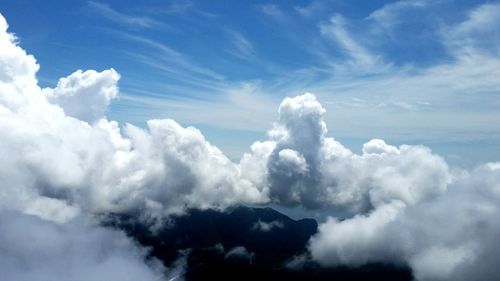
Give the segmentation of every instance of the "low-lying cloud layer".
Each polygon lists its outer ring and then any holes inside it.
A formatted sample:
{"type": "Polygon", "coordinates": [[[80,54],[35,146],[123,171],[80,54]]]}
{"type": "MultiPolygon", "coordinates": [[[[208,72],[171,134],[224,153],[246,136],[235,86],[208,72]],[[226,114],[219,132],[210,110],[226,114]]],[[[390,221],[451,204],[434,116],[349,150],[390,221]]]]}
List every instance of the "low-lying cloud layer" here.
{"type": "Polygon", "coordinates": [[[85,268],[106,266],[100,276],[123,277],[122,267],[131,269],[130,280],[154,280],[159,267],[144,263],[145,254],[122,234],[86,222],[86,218],[109,213],[135,214],[141,219],[149,221],[180,213],[189,208],[222,209],[235,204],[276,204],[333,210],[353,217],[342,221],[332,218],[320,226],[320,232],[310,240],[309,248],[313,259],[325,265],[358,265],[375,261],[409,263],[419,280],[491,279],[500,275],[494,262],[500,253],[494,242],[500,233],[500,224],[495,215],[500,211],[500,164],[490,163],[469,172],[453,172],[442,158],[423,146],[392,146],[377,138],[364,144],[361,155],[354,153],[328,135],[323,116],[325,110],[312,94],[284,99],[279,108],[277,121],[268,133],[269,140],[254,143],[238,164],[232,162],[218,149],[207,142],[201,132],[194,128],[181,126],[173,120],[150,120],[145,129],[108,120],[105,115],[107,107],[117,96],[119,75],[113,68],[101,72],[80,70],[60,80],[56,88],[40,89],[36,77],[38,66],[34,58],[18,46],[14,35],[7,33],[7,22],[0,16],[0,152],[2,159],[0,166],[0,243],[11,251],[0,254],[6,265],[22,258],[26,263],[9,266],[7,271],[13,279],[23,280],[34,274],[41,274],[49,279],[60,273],[53,265],[69,257],[75,262],[64,268],[63,276],[75,276],[74,280],[94,280],[85,268]],[[12,247],[33,236],[38,230],[45,234],[34,248],[12,247]],[[94,252],[89,245],[104,245],[94,252]],[[42,257],[39,249],[51,257],[42,257]]]}
{"type": "Polygon", "coordinates": [[[147,265],[144,261],[147,252],[136,245],[120,232],[106,228],[90,226],[80,219],[61,224],[43,220],[35,216],[25,215],[19,213],[1,212],[0,217],[0,249],[0,270],[4,280],[26,281],[33,280],[49,280],[53,281],[72,280],[78,281],[99,280],[161,280],[166,270],[159,261],[151,260],[147,265]]]}
{"type": "Polygon", "coordinates": [[[325,265],[334,265],[343,264],[358,265],[369,262],[404,262],[409,264],[418,280],[494,280],[500,276],[500,269],[495,265],[500,255],[498,244],[498,236],[500,232],[500,222],[497,217],[500,210],[500,164],[486,164],[469,173],[461,175],[449,188],[446,193],[438,197],[410,207],[399,200],[379,207],[367,215],[360,215],[342,222],[332,218],[320,226],[319,232],[310,240],[310,249],[314,259],[325,265]]]}

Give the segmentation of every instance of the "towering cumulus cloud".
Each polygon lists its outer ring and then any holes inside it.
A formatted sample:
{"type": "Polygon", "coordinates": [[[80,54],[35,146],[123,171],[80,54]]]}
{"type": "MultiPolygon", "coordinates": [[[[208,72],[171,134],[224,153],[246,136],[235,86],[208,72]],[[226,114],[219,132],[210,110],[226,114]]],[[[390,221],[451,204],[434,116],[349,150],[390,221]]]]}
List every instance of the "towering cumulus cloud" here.
{"type": "Polygon", "coordinates": [[[235,204],[280,204],[290,206],[298,205],[343,215],[343,220],[332,217],[320,226],[319,231],[308,243],[312,259],[324,265],[360,265],[371,262],[396,262],[410,265],[418,280],[494,280],[500,277],[499,267],[494,264],[500,256],[497,238],[500,234],[500,163],[488,163],[470,172],[453,172],[442,158],[422,146],[392,146],[377,138],[363,145],[362,154],[354,153],[328,135],[323,116],[325,110],[311,93],[284,99],[279,108],[277,121],[268,133],[269,140],[255,142],[238,163],[232,162],[218,149],[207,142],[201,132],[191,127],[184,128],[171,119],[147,121],[147,129],[106,119],[106,109],[119,93],[117,84],[120,77],[116,70],[94,71],[78,71],[60,80],[55,88],[40,89],[36,77],[38,67],[36,60],[17,45],[15,35],[8,33],[6,20],[0,15],[0,249],[0,271],[10,280],[33,280],[34,276],[57,281],[59,276],[73,280],[158,280],[159,276],[168,276],[167,269],[146,258],[147,253],[121,233],[98,225],[100,215],[112,213],[129,214],[147,222],[157,222],[172,214],[182,214],[187,208],[222,209],[235,204]]]}
{"type": "Polygon", "coordinates": [[[259,183],[264,185],[270,199],[278,203],[290,205],[300,204],[310,208],[328,207],[352,213],[366,212],[376,207],[398,199],[409,206],[444,193],[451,180],[449,169],[445,161],[425,147],[404,145],[398,148],[387,144],[382,140],[374,139],[364,145],[362,155],[355,154],[330,137],[326,137],[327,129],[322,117],[326,111],[311,93],[293,98],[286,98],[280,106],[278,120],[269,134],[272,140],[252,145],[252,154],[245,155],[241,162],[242,171],[251,170],[260,171],[259,183]],[[260,166],[254,163],[260,161],[260,166]]]}
{"type": "Polygon", "coordinates": [[[290,205],[299,204],[312,208],[336,209],[354,215],[340,220],[332,217],[319,226],[319,232],[310,240],[309,249],[313,259],[326,266],[350,265],[357,266],[373,262],[409,264],[418,280],[494,280],[500,276],[500,271],[494,262],[500,257],[500,248],[494,245],[500,232],[500,221],[496,216],[500,210],[500,163],[490,163],[479,167],[471,172],[451,172],[444,160],[423,146],[392,146],[379,139],[374,139],[363,145],[362,154],[354,154],[332,138],[326,137],[326,127],[321,117],[325,111],[312,95],[307,94],[298,97],[285,99],[280,107],[278,121],[269,133],[271,140],[252,145],[252,154],[246,154],[241,163],[244,168],[259,171],[271,201],[290,205]]]}

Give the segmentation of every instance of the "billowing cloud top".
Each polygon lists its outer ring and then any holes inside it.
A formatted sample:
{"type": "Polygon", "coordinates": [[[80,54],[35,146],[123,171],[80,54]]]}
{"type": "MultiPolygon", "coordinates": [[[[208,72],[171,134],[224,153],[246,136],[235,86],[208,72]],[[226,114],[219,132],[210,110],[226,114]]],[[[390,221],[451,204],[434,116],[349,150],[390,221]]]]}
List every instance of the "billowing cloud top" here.
{"type": "Polygon", "coordinates": [[[287,204],[302,204],[307,207],[329,206],[356,213],[365,211],[394,200],[400,200],[410,205],[435,196],[445,191],[451,177],[448,167],[444,160],[425,147],[404,145],[398,148],[387,144],[382,140],[372,140],[363,146],[363,153],[359,155],[353,153],[332,138],[326,137],[327,129],[322,117],[325,110],[311,93],[293,98],[286,98],[280,106],[278,121],[270,132],[274,148],[267,160],[268,174],[268,187],[270,191],[270,199],[287,204]]]}
{"type": "Polygon", "coordinates": [[[264,197],[256,187],[240,181],[238,167],[231,162],[218,149],[207,142],[199,131],[193,128],[183,128],[172,120],[150,120],[146,130],[128,124],[121,130],[116,122],[107,120],[104,114],[112,99],[117,98],[119,74],[113,69],[100,72],[79,70],[65,78],[61,78],[56,88],[39,89],[35,75],[38,67],[34,58],[16,45],[14,36],[6,32],[7,26],[2,17],[1,55],[0,108],[1,115],[2,143],[0,149],[5,159],[0,177],[4,183],[2,208],[34,214],[53,220],[64,220],[79,213],[134,212],[138,210],[146,217],[155,217],[181,212],[186,208],[221,208],[237,202],[262,202],[264,197]]]}
{"type": "Polygon", "coordinates": [[[47,88],[43,90],[49,101],[62,107],[67,115],[71,116],[90,123],[98,120],[104,117],[104,113],[113,98],[117,97],[118,91],[117,82],[120,76],[113,68],[99,73],[95,71],[91,70],[84,72],[80,70],[65,78],[61,78],[58,83],[55,89],[47,88]]]}
{"type": "MultiPolygon", "coordinates": [[[[206,141],[201,132],[192,127],[182,127],[173,120],[149,120],[145,129],[128,124],[120,127],[118,123],[107,119],[105,113],[111,101],[117,97],[119,74],[113,69],[101,71],[78,71],[60,80],[56,88],[40,89],[36,77],[38,66],[34,58],[18,46],[14,35],[8,33],[5,19],[0,16],[0,156],[0,188],[0,244],[10,243],[23,228],[8,217],[17,216],[30,227],[44,229],[62,236],[75,234],[74,228],[86,230],[96,242],[78,238],[72,242],[85,246],[89,243],[102,243],[117,235],[76,221],[106,213],[135,213],[144,221],[155,220],[190,208],[209,209],[223,209],[231,205],[272,203],[342,211],[353,216],[342,221],[332,218],[320,226],[320,231],[310,242],[309,248],[313,259],[325,265],[349,264],[356,265],[374,261],[398,261],[410,264],[419,280],[489,279],[500,274],[493,262],[500,254],[494,243],[500,227],[495,215],[500,211],[500,171],[497,164],[488,164],[470,173],[464,172],[452,173],[446,162],[426,147],[405,145],[394,147],[377,138],[364,144],[361,155],[354,153],[328,135],[323,116],[325,110],[311,93],[283,100],[279,108],[277,121],[268,133],[269,140],[254,143],[238,164],[232,162],[218,149],[206,141]],[[51,229],[58,224],[64,226],[58,230],[51,229]]],[[[124,242],[108,253],[110,262],[115,264],[115,253],[120,256],[119,261],[135,265],[125,266],[149,281],[158,269],[143,263],[144,254],[134,254],[136,248],[124,242]]],[[[35,275],[42,265],[51,271],[51,266],[28,248],[26,253],[12,253],[27,260],[26,264],[35,275]]],[[[62,238],[47,251],[54,251],[56,257],[69,246],[62,238]]],[[[85,250],[78,256],[89,261],[89,267],[98,254],[85,250]]],[[[11,254],[2,255],[0,259],[7,259],[11,254]]],[[[12,272],[12,276],[26,273],[12,272]]]]}

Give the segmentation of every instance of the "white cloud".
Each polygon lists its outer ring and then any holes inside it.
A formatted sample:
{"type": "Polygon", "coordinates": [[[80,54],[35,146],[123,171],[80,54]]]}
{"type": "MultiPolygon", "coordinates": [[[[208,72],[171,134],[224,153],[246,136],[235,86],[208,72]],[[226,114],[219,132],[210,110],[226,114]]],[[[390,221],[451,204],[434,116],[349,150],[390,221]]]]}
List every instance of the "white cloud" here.
{"type": "Polygon", "coordinates": [[[167,45],[144,36],[133,34],[126,32],[110,30],[109,32],[118,36],[124,39],[138,43],[154,51],[143,54],[129,53],[126,55],[144,64],[164,71],[168,73],[170,78],[174,78],[179,81],[201,87],[216,89],[224,88],[220,82],[224,80],[224,76],[213,71],[209,68],[204,67],[191,60],[182,53],[167,45]],[[161,55],[155,55],[158,51],[161,55]]]}
{"type": "Polygon", "coordinates": [[[294,9],[298,14],[304,17],[308,18],[312,18],[316,17],[322,13],[335,6],[335,4],[331,2],[322,1],[318,0],[314,0],[316,1],[312,1],[306,5],[302,6],[295,6],[294,9]]]}
{"type": "Polygon", "coordinates": [[[379,139],[374,139],[369,142],[364,144],[362,148],[363,155],[364,154],[380,154],[387,153],[398,154],[399,150],[395,147],[390,145],[387,145],[383,140],[379,139]]]}
{"type": "Polygon", "coordinates": [[[110,69],[99,73],[93,70],[83,71],[79,70],[65,78],[61,78],[58,83],[55,89],[48,88],[42,89],[47,98],[50,102],[59,105],[65,112],[68,115],[90,123],[97,121],[105,116],[105,111],[108,107],[113,99],[117,98],[118,90],[117,83],[120,77],[114,69],[110,69]]]}
{"type": "Polygon", "coordinates": [[[230,37],[230,41],[232,44],[234,48],[230,50],[230,53],[239,58],[248,60],[251,59],[257,59],[256,52],[252,43],[242,34],[238,32],[234,31],[230,31],[229,33],[230,37]]]}
{"type": "Polygon", "coordinates": [[[328,39],[333,40],[349,58],[345,63],[341,64],[336,63],[335,67],[341,69],[347,67],[347,70],[354,71],[375,73],[384,71],[388,66],[383,63],[381,57],[372,53],[371,51],[355,41],[346,29],[347,24],[346,20],[343,16],[336,14],[330,18],[329,22],[320,25],[320,29],[321,35],[328,39]]]}
{"type": "Polygon", "coordinates": [[[374,21],[376,24],[385,29],[386,32],[389,32],[397,25],[406,21],[405,17],[417,9],[423,8],[427,6],[427,1],[417,0],[407,0],[403,1],[399,1],[386,4],[382,7],[370,13],[370,14],[366,19],[374,21]]]}
{"type": "Polygon", "coordinates": [[[469,12],[466,19],[462,22],[455,26],[444,28],[441,33],[451,53],[458,57],[483,55],[486,54],[496,56],[500,55],[500,33],[497,27],[500,23],[498,16],[500,12],[500,3],[493,3],[481,4],[469,12]]]}
{"type": "Polygon", "coordinates": [[[198,130],[192,127],[184,128],[172,120],[149,120],[147,131],[128,124],[121,129],[116,122],[107,120],[104,115],[106,108],[118,92],[117,83],[119,76],[114,70],[77,72],[61,80],[55,89],[39,89],[35,76],[38,67],[34,59],[13,43],[13,36],[6,35],[6,25],[4,20],[4,26],[0,43],[6,51],[0,57],[4,72],[0,84],[0,127],[2,131],[2,141],[0,150],[5,159],[1,164],[0,181],[5,184],[2,188],[1,209],[18,210],[58,221],[71,218],[80,212],[89,213],[142,211],[142,217],[149,218],[182,212],[187,208],[221,208],[239,202],[261,202],[266,200],[257,187],[247,180],[240,179],[238,167],[215,147],[209,144],[198,130]]]}
{"type": "Polygon", "coordinates": [[[211,146],[197,129],[182,127],[172,120],[150,120],[147,131],[127,124],[122,131],[116,122],[107,120],[104,115],[106,108],[118,92],[117,83],[119,76],[114,70],[78,72],[60,80],[56,89],[39,89],[35,76],[38,66],[34,58],[26,54],[14,41],[14,36],[7,33],[7,23],[0,16],[0,46],[4,51],[0,56],[0,123],[1,135],[0,152],[4,161],[0,164],[0,222],[1,272],[9,280],[59,280],[59,278],[75,280],[158,280],[165,276],[180,279],[183,265],[166,273],[162,266],[145,263],[146,252],[128,239],[123,233],[96,226],[85,220],[95,214],[114,212],[137,212],[139,218],[149,219],[183,211],[187,208],[221,208],[245,200],[239,196],[256,196],[248,202],[263,200],[257,188],[248,182],[238,184],[238,168],[215,147],[211,146]]]}
{"type": "Polygon", "coordinates": [[[251,261],[253,258],[255,254],[253,252],[249,252],[245,247],[241,246],[238,246],[231,249],[225,254],[225,258],[242,258],[247,259],[251,261]]]}
{"type": "MultiPolygon", "coordinates": [[[[372,140],[364,145],[362,155],[355,154],[332,138],[326,137],[327,129],[323,117],[325,110],[311,93],[293,98],[286,98],[280,106],[278,121],[269,133],[273,145],[266,146],[267,149],[273,148],[271,153],[259,153],[261,161],[267,162],[267,183],[270,199],[276,202],[289,205],[300,204],[313,208],[322,207],[332,207],[355,213],[362,212],[394,200],[400,200],[410,205],[437,196],[445,191],[451,179],[450,171],[445,161],[425,147],[403,145],[398,148],[387,144],[381,140],[372,140]]],[[[249,156],[243,157],[246,164],[249,156]]]]}
{"type": "Polygon", "coordinates": [[[268,232],[276,228],[283,228],[284,226],[283,222],[279,221],[264,222],[259,219],[253,226],[252,229],[264,232],[268,232]]]}
{"type": "Polygon", "coordinates": [[[43,220],[35,216],[23,215],[18,213],[2,212],[0,216],[0,249],[0,269],[3,279],[23,281],[34,280],[73,280],[77,281],[104,280],[163,280],[162,276],[166,270],[158,261],[152,260],[146,265],[145,260],[147,252],[138,246],[121,232],[105,228],[88,225],[81,218],[67,223],[59,224],[43,220]]]}
{"type": "Polygon", "coordinates": [[[263,5],[261,8],[262,13],[263,13],[268,16],[273,18],[274,19],[279,22],[284,23],[288,22],[288,18],[284,12],[277,6],[273,4],[266,4],[268,5],[263,5]]]}
{"type": "Polygon", "coordinates": [[[130,15],[120,12],[114,9],[108,4],[93,1],[89,1],[88,6],[95,12],[103,16],[107,19],[114,22],[121,24],[126,25],[132,28],[153,28],[163,26],[164,24],[156,20],[149,17],[144,16],[140,16],[130,15]]]}
{"type": "Polygon", "coordinates": [[[36,93],[37,90],[35,74],[38,70],[39,66],[32,55],[27,55],[25,51],[11,42],[16,42],[16,37],[12,34],[7,32],[8,25],[4,17],[0,17],[0,47],[2,50],[0,57],[1,64],[0,65],[0,91],[2,92],[2,96],[0,96],[0,102],[4,106],[0,107],[2,111],[8,110],[5,106],[12,108],[16,108],[32,99],[36,99],[39,97],[36,94],[30,95],[30,93],[36,93]],[[19,95],[19,89],[27,90],[25,94],[19,95]]]}
{"type": "Polygon", "coordinates": [[[480,167],[468,174],[464,174],[449,187],[447,192],[434,199],[424,201],[412,206],[396,201],[382,205],[369,214],[340,221],[331,218],[319,227],[319,232],[310,240],[310,249],[314,259],[325,265],[343,264],[352,265],[359,265],[371,262],[397,262],[410,264],[417,280],[496,280],[500,274],[495,262],[500,256],[500,250],[495,242],[500,232],[500,224],[496,216],[500,210],[499,171],[491,168],[492,163],[480,167]]]}
{"type": "Polygon", "coordinates": [[[359,215],[349,219],[342,221],[330,217],[325,223],[319,225],[319,231],[311,240],[309,248],[313,258],[323,264],[328,265],[342,265],[347,264],[357,266],[376,261],[385,261],[392,262],[398,257],[392,252],[390,243],[382,231],[403,209],[404,204],[398,201],[385,205],[378,208],[368,216],[359,215]]]}

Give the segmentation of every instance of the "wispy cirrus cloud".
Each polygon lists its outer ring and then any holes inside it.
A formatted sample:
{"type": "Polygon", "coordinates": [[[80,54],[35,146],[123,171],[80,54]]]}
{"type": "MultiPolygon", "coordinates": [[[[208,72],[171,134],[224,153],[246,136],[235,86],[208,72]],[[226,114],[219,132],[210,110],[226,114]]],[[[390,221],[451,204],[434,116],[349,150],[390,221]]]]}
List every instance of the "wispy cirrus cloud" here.
{"type": "MultiPolygon", "coordinates": [[[[127,58],[161,74],[152,83],[156,86],[146,89],[138,80],[132,87],[124,86],[125,95],[119,103],[135,105],[142,111],[137,116],[154,116],[153,112],[167,112],[180,121],[231,130],[246,128],[256,133],[263,133],[273,110],[284,96],[308,91],[314,93],[331,109],[325,117],[333,130],[343,137],[363,139],[372,134],[395,141],[472,141],[496,138],[499,134],[494,123],[499,121],[497,92],[500,86],[496,78],[499,74],[498,34],[495,30],[497,3],[462,6],[461,15],[452,20],[448,17],[436,18],[435,14],[448,8],[444,2],[412,1],[391,2],[356,16],[341,11],[344,6],[320,1],[313,1],[304,6],[268,5],[253,7],[267,36],[274,36],[277,45],[287,46],[277,53],[266,48],[265,41],[250,30],[215,19],[209,21],[225,32],[216,34],[218,39],[195,53],[181,48],[160,36],[115,32],[118,37],[143,48],[121,51],[127,58]],[[247,104],[234,102],[237,96],[244,97],[248,105],[265,109],[266,114],[256,114],[247,104]],[[206,112],[207,107],[217,108],[217,114],[206,112]],[[201,112],[194,117],[187,109],[201,112]]],[[[194,7],[186,4],[186,12],[194,7]]],[[[204,27],[197,26],[194,34],[204,27]]]]}
{"type": "Polygon", "coordinates": [[[164,23],[147,16],[139,16],[127,14],[114,9],[110,5],[106,3],[99,2],[93,1],[89,1],[88,6],[90,9],[106,19],[113,22],[133,28],[156,28],[166,26],[164,23]]]}
{"type": "Polygon", "coordinates": [[[416,10],[425,8],[428,2],[424,0],[412,0],[408,1],[399,1],[391,3],[386,4],[370,13],[365,19],[373,21],[380,27],[384,28],[389,33],[391,29],[408,20],[404,17],[409,14],[408,13],[416,10]]]}
{"type": "Polygon", "coordinates": [[[133,34],[116,30],[107,30],[111,33],[126,40],[134,42],[153,50],[155,50],[155,52],[128,53],[127,55],[145,64],[172,74],[177,79],[187,83],[193,83],[201,86],[212,87],[210,86],[217,87],[222,86],[221,82],[225,79],[223,75],[216,72],[204,66],[202,66],[194,62],[183,53],[163,43],[142,35],[133,34]]]}
{"type": "Polygon", "coordinates": [[[261,12],[266,15],[274,19],[279,22],[284,23],[286,23],[289,19],[288,20],[288,15],[284,12],[282,10],[279,6],[272,4],[269,4],[261,6],[261,12]]]}
{"type": "Polygon", "coordinates": [[[321,14],[325,12],[327,12],[333,7],[331,6],[336,6],[335,3],[324,1],[316,0],[318,1],[312,1],[306,5],[302,6],[295,6],[294,9],[298,14],[304,17],[309,18],[314,18],[321,14]]]}
{"type": "MultiPolygon", "coordinates": [[[[347,61],[347,65],[355,71],[379,72],[387,68],[383,64],[380,56],[375,55],[368,49],[364,47],[353,39],[351,34],[347,31],[347,23],[344,17],[338,14],[337,14],[330,18],[329,22],[320,25],[320,31],[322,36],[335,42],[349,58],[347,61]]],[[[337,67],[342,65],[342,63],[336,63],[337,67]]]]}
{"type": "Polygon", "coordinates": [[[469,13],[464,21],[455,26],[444,28],[441,32],[444,42],[452,54],[459,57],[464,56],[472,56],[476,54],[480,54],[500,56],[500,33],[497,28],[500,24],[500,19],[498,16],[500,12],[500,3],[488,3],[475,8],[469,13]]]}
{"type": "Polygon", "coordinates": [[[234,46],[234,49],[230,51],[230,53],[239,58],[247,60],[249,59],[256,58],[257,55],[253,45],[244,35],[238,32],[234,31],[229,31],[229,35],[231,44],[234,46]]]}

